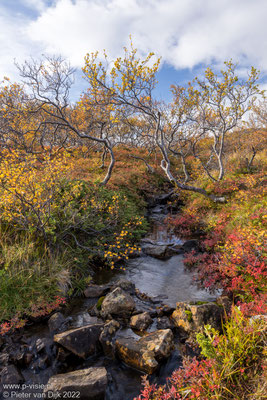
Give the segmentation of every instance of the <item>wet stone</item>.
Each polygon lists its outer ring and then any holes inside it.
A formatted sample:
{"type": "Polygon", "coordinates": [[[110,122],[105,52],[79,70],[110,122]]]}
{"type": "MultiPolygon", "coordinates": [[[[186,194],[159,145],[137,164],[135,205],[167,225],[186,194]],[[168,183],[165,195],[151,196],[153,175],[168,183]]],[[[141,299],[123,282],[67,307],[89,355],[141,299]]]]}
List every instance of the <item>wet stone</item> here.
{"type": "Polygon", "coordinates": [[[129,294],[119,287],[115,289],[105,297],[102,303],[101,310],[101,316],[105,318],[109,316],[127,318],[131,315],[135,308],[135,302],[129,294]]]}
{"type": "Polygon", "coordinates": [[[170,320],[167,316],[164,316],[157,319],[157,328],[160,329],[173,329],[174,327],[173,323],[170,320]]]}
{"type": "Polygon", "coordinates": [[[102,346],[105,355],[111,358],[114,358],[114,337],[117,331],[120,327],[120,323],[114,320],[110,320],[112,321],[107,322],[104,327],[102,332],[101,332],[99,340],[102,346]]]}
{"type": "Polygon", "coordinates": [[[26,352],[24,355],[24,364],[27,366],[30,364],[33,359],[33,354],[29,352],[26,352]]]}
{"type": "Polygon", "coordinates": [[[135,286],[131,281],[121,278],[123,279],[119,279],[112,287],[112,291],[113,290],[119,287],[120,288],[124,290],[125,292],[129,292],[130,294],[134,294],[135,292],[135,286]]]}
{"type": "Polygon", "coordinates": [[[107,285],[95,285],[91,284],[84,290],[84,294],[86,298],[97,298],[103,296],[109,291],[110,287],[107,285]]]}
{"type": "Polygon", "coordinates": [[[118,355],[126,364],[149,374],[152,374],[158,367],[160,361],[169,357],[173,348],[173,335],[171,330],[167,329],[168,330],[160,330],[147,334],[137,341],[134,341],[132,337],[127,338],[121,337],[116,340],[116,350],[118,355]]]}
{"type": "Polygon", "coordinates": [[[56,312],[49,318],[48,323],[49,330],[52,332],[58,331],[62,326],[65,322],[65,319],[61,312],[56,312]]]}
{"type": "Polygon", "coordinates": [[[223,314],[223,308],[212,302],[201,304],[193,304],[182,302],[178,302],[175,310],[172,315],[172,319],[176,327],[181,329],[183,333],[190,334],[195,331],[199,331],[204,325],[209,324],[216,329],[221,330],[221,321],[223,314]]]}
{"type": "Polygon", "coordinates": [[[4,367],[1,372],[1,383],[4,384],[18,384],[24,382],[24,378],[23,377],[17,368],[13,365],[9,365],[9,366],[4,367]]]}
{"type": "Polygon", "coordinates": [[[54,341],[56,342],[79,357],[85,359],[89,356],[95,354],[97,350],[97,346],[99,342],[99,338],[105,324],[95,324],[93,325],[88,325],[80,328],[74,329],[69,330],[58,334],[54,336],[54,341]]]}
{"type": "Polygon", "coordinates": [[[43,393],[47,393],[47,398],[49,398],[52,392],[60,394],[62,396],[68,392],[79,393],[79,398],[82,400],[104,400],[105,396],[106,389],[108,381],[107,372],[105,368],[86,368],[88,369],[79,370],[63,374],[59,374],[51,377],[48,382],[48,386],[43,393]]]}
{"type": "Polygon", "coordinates": [[[162,259],[166,258],[166,253],[168,246],[166,245],[160,245],[146,244],[143,248],[143,250],[145,254],[155,258],[162,259]]]}
{"type": "Polygon", "coordinates": [[[130,324],[131,328],[135,329],[139,331],[144,331],[151,325],[153,321],[149,313],[150,312],[143,312],[143,313],[135,315],[131,317],[130,324]]]}
{"type": "Polygon", "coordinates": [[[4,352],[0,354],[0,364],[1,366],[6,365],[8,364],[9,358],[9,354],[6,352],[4,352]]]}

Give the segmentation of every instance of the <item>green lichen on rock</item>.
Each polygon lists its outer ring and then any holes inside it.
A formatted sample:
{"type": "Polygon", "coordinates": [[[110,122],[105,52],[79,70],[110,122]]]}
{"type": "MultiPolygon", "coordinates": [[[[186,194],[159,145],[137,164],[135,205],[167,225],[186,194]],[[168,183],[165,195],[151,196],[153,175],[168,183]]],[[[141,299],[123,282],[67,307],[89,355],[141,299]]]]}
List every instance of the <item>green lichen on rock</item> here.
{"type": "Polygon", "coordinates": [[[185,314],[187,315],[188,322],[192,322],[192,318],[193,320],[192,316],[192,312],[189,310],[185,310],[185,314]]]}

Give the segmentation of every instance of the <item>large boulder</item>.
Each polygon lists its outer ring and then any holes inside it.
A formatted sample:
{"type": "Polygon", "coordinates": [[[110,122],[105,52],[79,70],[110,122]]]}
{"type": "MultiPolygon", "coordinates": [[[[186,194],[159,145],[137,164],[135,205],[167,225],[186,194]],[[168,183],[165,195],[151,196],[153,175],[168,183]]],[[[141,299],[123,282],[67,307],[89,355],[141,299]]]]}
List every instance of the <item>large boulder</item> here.
{"type": "Polygon", "coordinates": [[[149,313],[150,312],[143,312],[143,313],[135,315],[131,317],[130,324],[131,328],[135,329],[139,331],[145,331],[148,327],[153,321],[149,313]]]}
{"type": "Polygon", "coordinates": [[[54,336],[54,341],[81,358],[85,359],[89,356],[95,354],[97,347],[98,342],[99,344],[99,338],[105,324],[91,324],[80,328],[73,329],[60,333],[54,336]]]}
{"type": "Polygon", "coordinates": [[[105,297],[102,303],[101,308],[101,316],[105,318],[110,317],[115,317],[128,318],[132,313],[135,309],[135,302],[129,294],[119,287],[117,287],[105,297]]]}
{"type": "Polygon", "coordinates": [[[102,346],[104,353],[109,357],[114,358],[114,338],[115,334],[120,327],[120,323],[114,320],[111,320],[106,323],[102,332],[101,332],[99,340],[102,346]]]}
{"type": "Polygon", "coordinates": [[[168,247],[167,245],[150,244],[146,244],[143,248],[143,251],[145,254],[155,258],[162,259],[166,258],[166,254],[168,247]]]}
{"type": "Polygon", "coordinates": [[[221,330],[221,322],[223,313],[223,309],[215,303],[211,302],[200,304],[196,303],[194,304],[182,302],[178,302],[176,306],[176,310],[172,313],[172,319],[176,327],[180,328],[183,333],[189,334],[193,332],[201,330],[205,326],[203,325],[209,324],[216,329],[221,330]]]}
{"type": "Polygon", "coordinates": [[[103,400],[105,397],[105,393],[108,381],[106,368],[91,368],[80,370],[75,371],[63,374],[59,374],[51,377],[48,382],[44,391],[46,398],[50,398],[54,395],[52,398],[58,398],[63,397],[64,393],[73,393],[73,396],[82,400],[103,400]]]}
{"type": "Polygon", "coordinates": [[[173,335],[171,329],[160,330],[147,334],[137,341],[133,341],[133,338],[125,338],[121,337],[116,340],[116,347],[117,355],[128,365],[151,375],[158,367],[161,360],[168,358],[173,348],[173,335]]]}

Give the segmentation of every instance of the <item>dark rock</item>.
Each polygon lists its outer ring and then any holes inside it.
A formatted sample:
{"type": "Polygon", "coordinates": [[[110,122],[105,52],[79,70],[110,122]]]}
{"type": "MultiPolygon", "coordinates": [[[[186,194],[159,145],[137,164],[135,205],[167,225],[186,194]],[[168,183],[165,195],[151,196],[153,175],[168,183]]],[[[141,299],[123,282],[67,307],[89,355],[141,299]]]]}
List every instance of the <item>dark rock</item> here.
{"type": "Polygon", "coordinates": [[[114,344],[114,338],[115,334],[120,327],[120,323],[114,320],[111,320],[105,324],[103,331],[101,332],[99,340],[102,346],[105,355],[109,357],[114,358],[114,349],[115,351],[114,344]]]}
{"type": "Polygon", "coordinates": [[[30,364],[33,359],[33,354],[29,352],[26,352],[24,355],[24,364],[27,366],[30,364]]]}
{"type": "Polygon", "coordinates": [[[110,287],[107,285],[96,285],[90,284],[84,291],[84,293],[85,297],[90,298],[97,298],[103,296],[109,291],[110,287]]]}
{"type": "Polygon", "coordinates": [[[148,327],[153,321],[149,313],[147,312],[143,312],[143,313],[135,315],[131,317],[130,324],[131,328],[135,329],[139,331],[145,331],[148,327]]]}
{"type": "Polygon", "coordinates": [[[67,359],[72,353],[68,350],[64,348],[60,347],[58,349],[57,356],[56,358],[58,362],[63,363],[67,360],[67,359]]]}
{"type": "Polygon", "coordinates": [[[25,350],[23,349],[18,349],[16,352],[11,355],[11,361],[15,363],[13,364],[19,365],[17,366],[22,366],[24,363],[24,358],[25,350]]]}
{"type": "Polygon", "coordinates": [[[131,294],[134,294],[135,292],[135,285],[131,281],[124,279],[120,279],[112,286],[112,290],[116,289],[118,287],[131,294]]]}
{"type": "Polygon", "coordinates": [[[44,392],[49,399],[51,392],[55,392],[55,397],[58,393],[62,396],[67,392],[80,393],[79,398],[82,400],[103,400],[105,397],[105,393],[108,381],[106,368],[86,368],[88,369],[79,370],[63,374],[60,374],[53,376],[49,379],[47,387],[44,392]]]}
{"type": "Polygon", "coordinates": [[[166,315],[167,315],[167,316],[172,314],[175,309],[175,308],[169,306],[164,304],[165,305],[163,305],[159,308],[157,309],[157,313],[159,317],[166,315]]]}
{"type": "Polygon", "coordinates": [[[60,312],[56,312],[49,318],[48,323],[49,330],[52,332],[58,331],[62,326],[65,322],[65,318],[64,317],[60,312]]]}
{"type": "Polygon", "coordinates": [[[170,329],[165,330],[160,330],[147,334],[137,341],[133,341],[133,338],[125,338],[121,337],[116,340],[116,350],[119,357],[128,365],[150,374],[154,372],[158,367],[161,360],[169,357],[173,347],[173,335],[170,329]]]}
{"type": "Polygon", "coordinates": [[[9,354],[6,352],[4,352],[0,354],[0,365],[7,365],[9,361],[9,354]]]}
{"type": "Polygon", "coordinates": [[[25,381],[23,377],[17,368],[13,365],[9,365],[5,367],[4,367],[1,372],[1,383],[4,384],[19,384],[25,381]]]}
{"type": "Polygon", "coordinates": [[[49,357],[47,355],[43,355],[43,356],[34,361],[31,365],[31,369],[37,373],[41,370],[43,370],[47,368],[49,366],[50,362],[49,357]]]}
{"type": "Polygon", "coordinates": [[[119,287],[116,288],[106,296],[102,303],[101,310],[101,315],[105,318],[109,316],[126,318],[131,315],[135,308],[135,302],[129,294],[119,287]]]}
{"type": "Polygon", "coordinates": [[[182,246],[182,250],[185,252],[191,252],[193,250],[197,252],[199,252],[200,248],[199,243],[199,241],[195,239],[193,239],[186,241],[182,246]]]}
{"type": "Polygon", "coordinates": [[[183,253],[183,249],[182,244],[175,244],[177,245],[167,246],[167,248],[165,252],[165,258],[169,258],[173,256],[178,254],[182,254],[183,253]]]}
{"type": "Polygon", "coordinates": [[[58,334],[54,336],[54,341],[61,345],[65,348],[69,350],[76,355],[84,359],[91,355],[95,354],[97,349],[97,344],[98,344],[101,331],[103,330],[104,324],[96,324],[92,325],[89,325],[79,328],[66,331],[58,334]]]}
{"type": "Polygon", "coordinates": [[[174,327],[172,322],[171,322],[167,316],[164,316],[157,319],[157,328],[160,329],[173,329],[173,327],[174,327]]]}
{"type": "Polygon", "coordinates": [[[224,309],[227,314],[231,311],[231,309],[233,302],[229,297],[225,295],[221,295],[216,299],[216,303],[224,309]]]}
{"type": "Polygon", "coordinates": [[[166,258],[166,254],[165,256],[168,246],[166,245],[160,245],[154,244],[156,245],[151,244],[147,244],[143,247],[143,251],[145,254],[158,259],[164,259],[166,258]]]}

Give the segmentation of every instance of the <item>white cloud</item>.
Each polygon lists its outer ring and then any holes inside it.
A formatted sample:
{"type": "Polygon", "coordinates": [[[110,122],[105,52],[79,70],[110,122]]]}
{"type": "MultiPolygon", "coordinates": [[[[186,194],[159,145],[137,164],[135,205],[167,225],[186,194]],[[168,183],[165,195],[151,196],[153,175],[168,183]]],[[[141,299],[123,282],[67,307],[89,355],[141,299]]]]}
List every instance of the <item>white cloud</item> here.
{"type": "Polygon", "coordinates": [[[6,13],[3,9],[0,9],[0,46],[1,50],[0,65],[0,82],[4,75],[12,78],[16,77],[16,69],[14,65],[14,59],[22,60],[30,56],[32,51],[36,46],[36,44],[29,42],[29,39],[25,32],[25,28],[29,20],[20,14],[16,14],[10,15],[6,13]]]}
{"type": "Polygon", "coordinates": [[[215,61],[219,62],[230,58],[242,62],[255,64],[267,71],[267,28],[266,19],[267,5],[266,0],[158,0],[58,0],[55,6],[48,9],[35,21],[31,23],[28,29],[29,36],[34,40],[40,41],[48,52],[59,52],[68,57],[76,65],[80,65],[86,52],[105,48],[111,52],[112,56],[116,56],[122,47],[127,41],[128,35],[132,34],[136,44],[141,51],[152,50],[163,56],[164,60],[177,68],[184,67],[193,67],[197,64],[215,61]]]}
{"type": "Polygon", "coordinates": [[[142,53],[153,51],[162,56],[163,60],[176,68],[192,68],[201,63],[216,63],[220,65],[224,60],[231,58],[235,61],[239,62],[242,68],[248,65],[254,65],[267,73],[267,26],[266,22],[267,6],[266,0],[127,0],[53,0],[49,5],[49,0],[25,0],[25,2],[39,11],[38,17],[34,20],[16,18],[10,16],[1,19],[1,8],[0,12],[0,44],[4,44],[4,56],[2,51],[0,66],[0,74],[8,74],[8,70],[11,66],[11,56],[21,58],[31,54],[35,56],[44,53],[59,53],[68,58],[74,66],[82,66],[84,55],[88,52],[105,49],[115,58],[121,52],[122,46],[127,45],[129,34],[133,36],[134,43],[142,53]]]}

